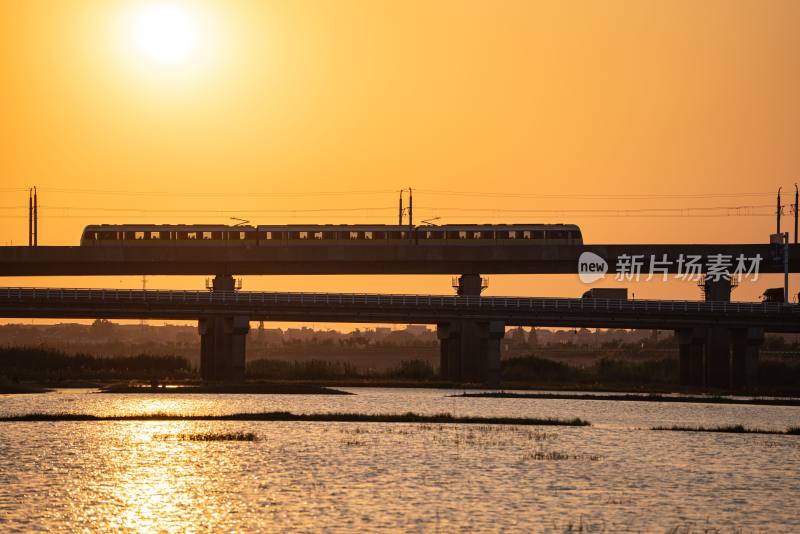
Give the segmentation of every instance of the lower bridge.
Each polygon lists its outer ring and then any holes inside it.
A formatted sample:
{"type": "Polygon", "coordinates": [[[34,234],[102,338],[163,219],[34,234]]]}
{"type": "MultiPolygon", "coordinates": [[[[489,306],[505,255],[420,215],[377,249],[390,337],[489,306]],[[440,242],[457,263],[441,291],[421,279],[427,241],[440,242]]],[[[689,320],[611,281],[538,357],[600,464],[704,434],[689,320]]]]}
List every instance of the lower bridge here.
{"type": "Polygon", "coordinates": [[[507,326],[589,327],[675,330],[680,346],[681,381],[688,385],[728,388],[755,387],[759,348],[765,332],[800,332],[800,305],[719,301],[624,300],[598,299],[325,293],[247,292],[216,284],[215,291],[137,290],[33,288],[0,288],[0,318],[77,318],[199,320],[201,343],[201,374],[205,380],[242,380],[244,375],[246,336],[251,321],[351,322],[356,323],[435,323],[441,345],[440,368],[443,380],[499,384],[500,344],[507,326]]]}

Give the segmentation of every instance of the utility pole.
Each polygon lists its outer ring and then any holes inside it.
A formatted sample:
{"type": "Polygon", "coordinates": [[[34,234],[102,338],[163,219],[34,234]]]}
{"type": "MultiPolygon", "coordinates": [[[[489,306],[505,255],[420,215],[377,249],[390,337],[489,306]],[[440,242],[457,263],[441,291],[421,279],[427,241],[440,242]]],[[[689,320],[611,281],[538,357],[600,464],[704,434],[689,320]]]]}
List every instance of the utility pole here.
{"type": "Polygon", "coordinates": [[[776,234],[781,234],[781,191],[782,187],[779,187],[777,196],[776,217],[776,234]]]}
{"type": "Polygon", "coordinates": [[[409,229],[410,233],[413,232],[413,201],[412,190],[409,186],[408,190],[409,192],[409,229]]]}
{"type": "Polygon", "coordinates": [[[29,218],[28,239],[28,245],[29,247],[33,246],[33,200],[32,189],[29,189],[29,214],[28,220],[29,218]]]}
{"type": "Polygon", "coordinates": [[[403,189],[401,189],[399,193],[399,214],[398,225],[402,226],[403,222],[402,223],[403,213],[403,199],[402,197],[403,193],[403,189]]]}
{"type": "Polygon", "coordinates": [[[800,200],[800,193],[798,190],[798,186],[795,182],[795,193],[794,216],[794,243],[798,245],[798,200],[800,200]]]}
{"type": "Polygon", "coordinates": [[[38,207],[37,190],[34,185],[33,192],[33,243],[34,247],[38,246],[38,207]]]}
{"type": "Polygon", "coordinates": [[[784,303],[790,303],[789,290],[789,234],[787,231],[784,235],[783,253],[784,269],[784,303]]]}

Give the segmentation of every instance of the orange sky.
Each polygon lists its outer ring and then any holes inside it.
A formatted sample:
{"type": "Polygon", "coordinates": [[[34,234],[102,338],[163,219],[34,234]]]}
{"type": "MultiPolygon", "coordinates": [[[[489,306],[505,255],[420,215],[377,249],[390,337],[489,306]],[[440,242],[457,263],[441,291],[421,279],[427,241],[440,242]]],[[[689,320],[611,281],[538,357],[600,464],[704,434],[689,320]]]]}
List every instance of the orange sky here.
{"type": "MultiPolygon", "coordinates": [[[[597,217],[578,212],[540,213],[457,211],[481,208],[557,210],[773,205],[772,191],[800,180],[800,3],[794,1],[544,2],[518,1],[181,1],[30,0],[0,2],[0,244],[26,242],[26,188],[36,184],[41,192],[40,244],[76,245],[83,225],[104,222],[227,222],[232,214],[260,223],[305,222],[395,222],[396,189],[417,187],[415,220],[440,216],[440,222],[567,222],[581,224],[586,242],[765,242],[774,225],[771,216],[703,217],[597,217]],[[149,61],[137,49],[130,29],[140,10],[159,2],[184,8],[196,25],[197,47],[185,63],[165,65],[149,61]],[[369,207],[370,211],[294,213],[268,210],[353,209],[369,207]],[[435,191],[511,193],[512,197],[447,194],[435,191]],[[730,197],[666,198],[662,195],[719,195],[730,197]],[[625,195],[661,195],[656,198],[624,199],[625,195]],[[361,192],[318,196],[318,192],[361,192]],[[581,199],[574,195],[615,197],[581,199]]],[[[246,277],[247,289],[422,292],[449,293],[449,277],[246,277]]],[[[584,288],[572,277],[493,276],[488,294],[576,295],[584,288]]],[[[4,284],[138,287],[141,279],[5,279],[4,284]]],[[[634,289],[638,297],[699,298],[692,284],[648,283],[634,289]]],[[[203,279],[154,277],[149,287],[202,287],[203,279]]],[[[764,287],[781,284],[778,276],[738,289],[735,298],[754,300],[764,287]]]]}

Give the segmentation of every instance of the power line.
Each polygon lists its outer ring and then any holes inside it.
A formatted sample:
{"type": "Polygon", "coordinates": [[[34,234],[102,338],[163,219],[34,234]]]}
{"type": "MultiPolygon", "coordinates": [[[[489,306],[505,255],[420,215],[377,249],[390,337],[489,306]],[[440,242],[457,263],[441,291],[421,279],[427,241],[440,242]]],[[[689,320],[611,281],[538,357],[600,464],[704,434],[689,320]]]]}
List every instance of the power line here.
{"type": "Polygon", "coordinates": [[[180,192],[168,191],[117,190],[91,189],[51,188],[46,191],[50,193],[79,194],[113,195],[124,196],[149,196],[195,198],[240,198],[245,197],[249,198],[256,197],[262,198],[273,197],[277,198],[282,197],[314,197],[385,194],[394,193],[394,190],[370,190],[336,191],[274,192],[267,192],[249,191],[237,193],[200,192],[188,190],[180,192]]]}
{"type": "MultiPolygon", "coordinates": [[[[512,192],[417,189],[418,192],[433,195],[497,198],[594,200],[630,200],[685,199],[734,198],[747,197],[771,197],[775,192],[707,193],[693,193],[681,194],[659,193],[623,194],[602,194],[580,193],[548,194],[512,192]]],[[[195,198],[219,198],[223,197],[234,198],[249,197],[270,198],[315,197],[361,195],[396,194],[397,189],[312,191],[274,191],[270,192],[248,191],[237,193],[201,192],[188,190],[182,191],[91,189],[70,188],[44,188],[43,190],[49,193],[133,196],[153,196],[195,198]]],[[[21,188],[5,188],[0,191],[7,192],[28,191],[21,188]]]]}
{"type": "MultiPolygon", "coordinates": [[[[708,206],[692,206],[657,208],[619,208],[615,209],[565,208],[542,209],[532,208],[467,208],[447,206],[421,206],[416,208],[432,212],[487,213],[536,214],[555,214],[559,215],[570,214],[585,215],[612,214],[672,214],[684,216],[697,212],[726,211],[735,214],[745,214],[752,210],[773,208],[772,204],[760,204],[756,205],[708,206]]],[[[369,211],[393,211],[397,208],[391,206],[376,207],[372,206],[364,206],[348,208],[307,208],[285,209],[242,208],[234,210],[211,209],[139,208],[109,208],[97,207],[48,205],[39,207],[49,210],[81,211],[95,213],[111,213],[176,214],[194,214],[225,215],[241,213],[264,214],[323,213],[349,213],[369,211]]],[[[21,209],[25,206],[0,207],[0,209],[21,209]]]]}
{"type": "Polygon", "coordinates": [[[487,208],[469,208],[447,207],[425,207],[419,208],[435,211],[482,212],[525,213],[551,213],[555,214],[574,213],[581,214],[612,213],[616,213],[675,212],[681,213],[696,211],[719,211],[723,210],[736,211],[755,209],[772,208],[772,205],[740,205],[736,206],[691,207],[661,208],[631,208],[609,209],[582,209],[578,208],[552,209],[537,209],[487,208]]]}
{"type": "MultiPolygon", "coordinates": [[[[678,216],[675,214],[653,213],[644,213],[626,212],[599,213],[593,213],[581,214],[576,218],[666,218],[672,219],[681,218],[715,218],[746,217],[775,217],[774,213],[694,213],[682,214],[678,216]]],[[[53,219],[84,219],[94,216],[90,214],[76,215],[54,215],[40,214],[38,218],[53,219]]],[[[298,219],[303,218],[308,219],[309,215],[301,215],[291,214],[276,216],[265,215],[264,219],[289,218],[298,219]]],[[[27,216],[19,215],[0,215],[0,219],[27,219],[27,216]]],[[[366,218],[375,219],[375,215],[353,215],[349,218],[357,218],[364,219],[366,218]]],[[[549,217],[559,216],[559,213],[551,213],[549,217]]],[[[225,215],[217,215],[214,217],[224,217],[227,221],[228,217],[225,215]]],[[[247,214],[247,212],[241,211],[237,213],[247,214]]],[[[205,214],[213,216],[215,214],[205,214]]]]}
{"type": "Polygon", "coordinates": [[[246,209],[228,210],[206,209],[158,209],[136,208],[105,208],[89,207],[67,206],[43,206],[49,209],[107,212],[156,213],[180,214],[187,213],[220,214],[253,213],[306,213],[339,212],[380,211],[395,210],[395,207],[358,207],[350,208],[286,209],[246,209]]]}
{"type": "Polygon", "coordinates": [[[465,191],[417,189],[418,192],[436,195],[449,195],[458,196],[481,197],[521,198],[532,199],[547,199],[624,200],[669,199],[697,199],[720,198],[756,197],[771,197],[775,192],[714,193],[680,194],[586,194],[581,193],[575,194],[540,194],[487,192],[465,191]]]}

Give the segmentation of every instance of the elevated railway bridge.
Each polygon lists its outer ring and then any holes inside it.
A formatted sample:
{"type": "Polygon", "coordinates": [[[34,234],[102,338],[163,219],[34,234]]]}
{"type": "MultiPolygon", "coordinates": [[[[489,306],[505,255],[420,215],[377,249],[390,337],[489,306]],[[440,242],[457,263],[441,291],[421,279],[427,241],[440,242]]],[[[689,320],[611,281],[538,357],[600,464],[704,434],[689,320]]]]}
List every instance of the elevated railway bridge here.
{"type": "MultiPolygon", "coordinates": [[[[584,256],[591,255],[594,269],[602,267],[612,276],[621,264],[638,258],[641,275],[681,274],[689,257],[699,258],[698,271],[709,274],[714,269],[732,272],[737,257],[758,258],[758,273],[800,272],[800,245],[736,244],[611,244],[587,245],[572,238],[537,241],[535,230],[528,241],[511,238],[511,230],[485,232],[483,227],[463,239],[430,229],[429,239],[377,240],[378,234],[356,233],[359,239],[323,239],[311,239],[317,232],[297,232],[297,239],[262,241],[228,240],[224,247],[213,240],[175,242],[138,240],[117,242],[100,240],[86,246],[0,247],[0,277],[47,276],[192,275],[215,276],[212,292],[91,290],[0,288],[0,317],[131,318],[199,319],[202,376],[209,380],[243,380],[245,338],[251,320],[335,322],[435,323],[441,343],[441,372],[445,380],[497,383],[500,339],[509,325],[674,329],[679,336],[681,356],[681,379],[685,384],[723,388],[755,385],[759,344],[765,331],[800,332],[800,319],[796,305],[730,303],[731,285],[724,277],[705,286],[705,301],[623,301],[481,297],[482,274],[577,274],[584,256]],[[457,297],[421,295],[374,295],[235,292],[233,275],[271,275],[370,274],[458,274],[457,297]]],[[[230,228],[231,233],[241,236],[238,228],[230,228]]]]}
{"type": "Polygon", "coordinates": [[[288,321],[382,323],[424,323],[436,325],[441,345],[441,370],[443,377],[456,381],[499,383],[500,343],[507,326],[593,327],[675,330],[680,342],[682,380],[688,384],[702,385],[724,380],[734,388],[754,385],[759,346],[765,332],[800,332],[800,306],[780,303],[508,297],[324,293],[257,292],[225,290],[199,291],[25,288],[0,288],[0,316],[12,318],[78,318],[199,320],[201,339],[201,367],[205,379],[242,379],[245,362],[245,338],[251,321],[288,321]],[[712,366],[706,360],[714,356],[704,351],[708,330],[723,329],[730,334],[729,364],[712,366]]]}

